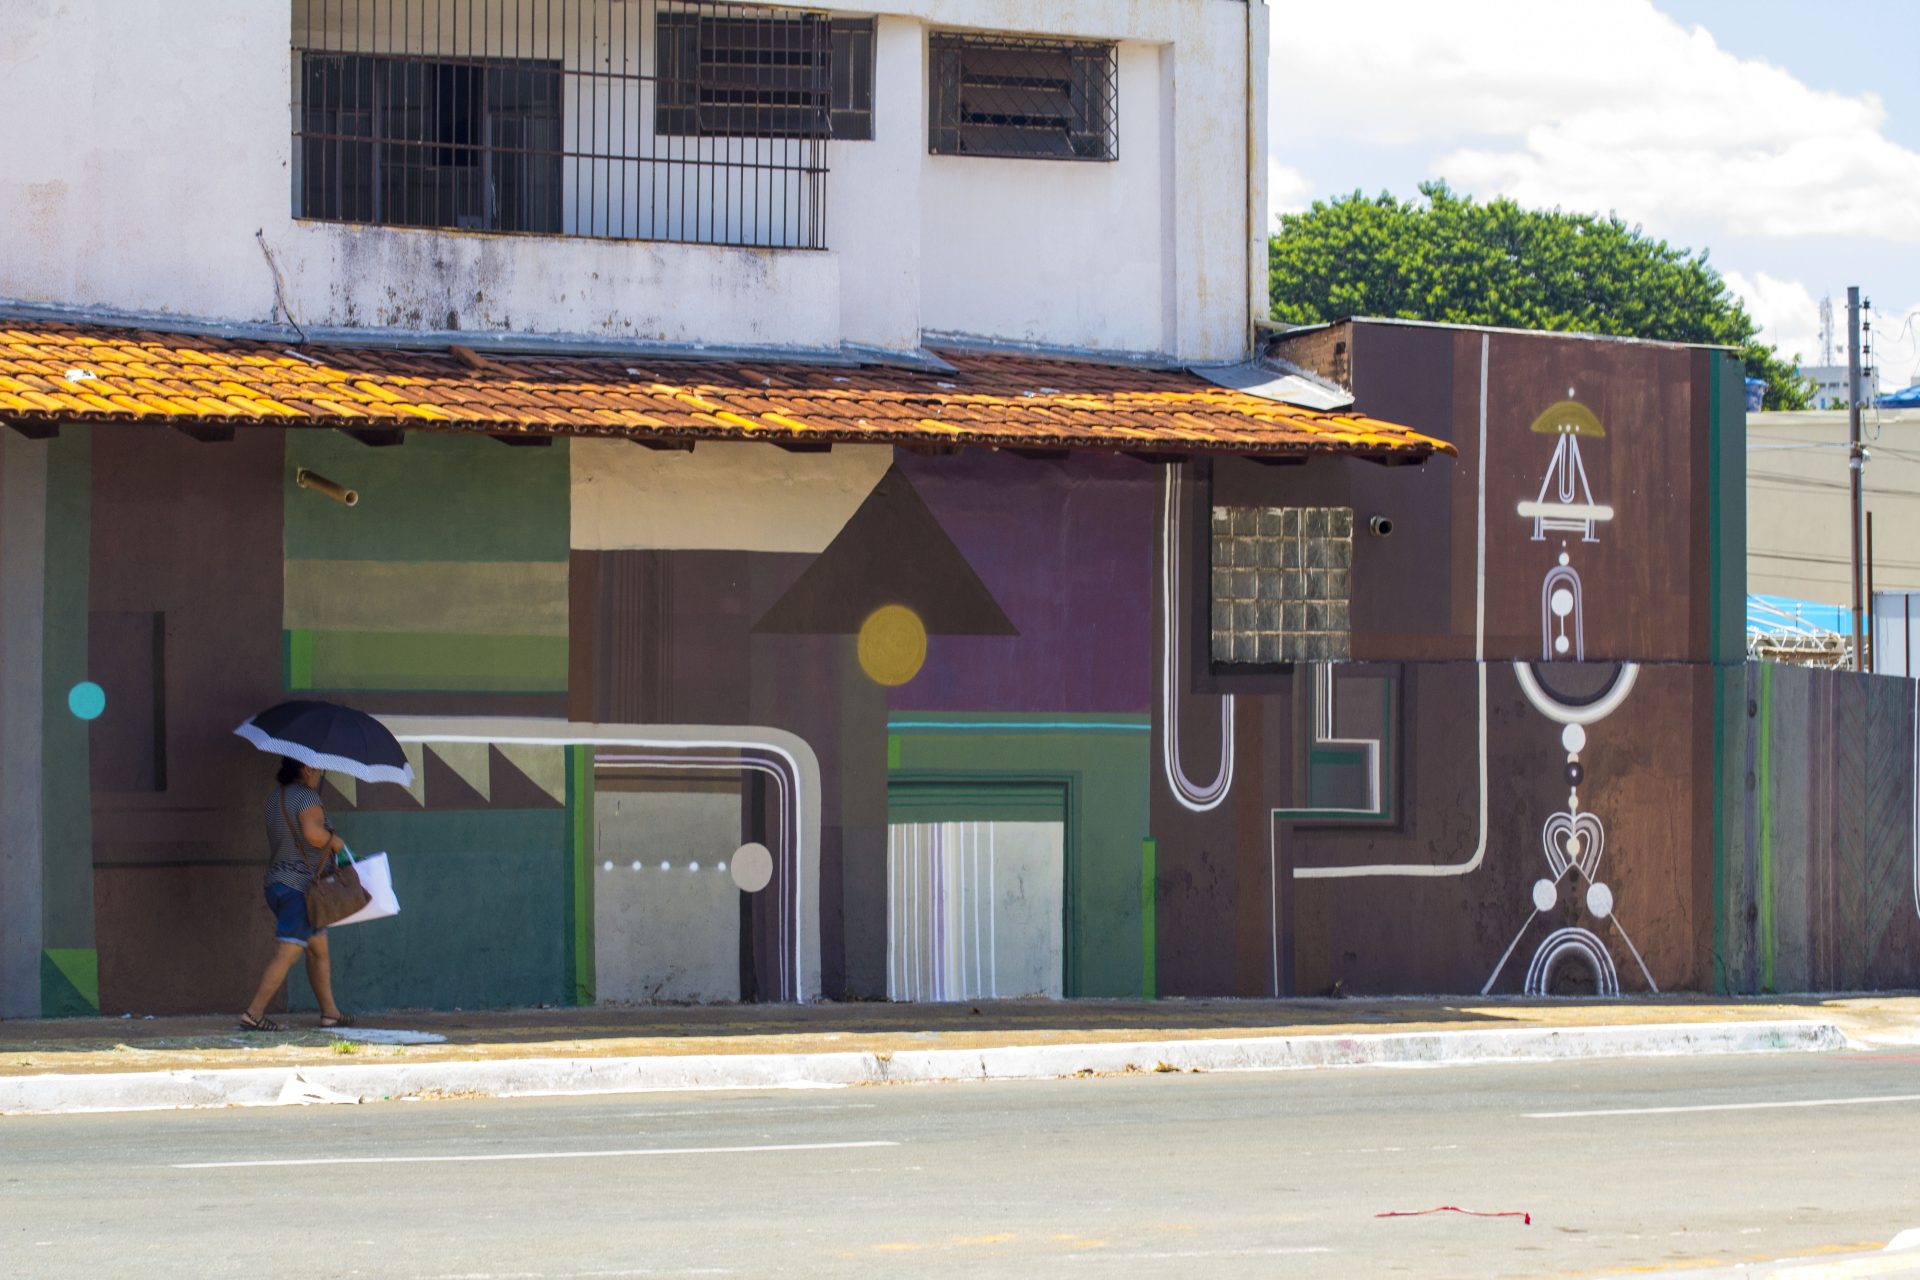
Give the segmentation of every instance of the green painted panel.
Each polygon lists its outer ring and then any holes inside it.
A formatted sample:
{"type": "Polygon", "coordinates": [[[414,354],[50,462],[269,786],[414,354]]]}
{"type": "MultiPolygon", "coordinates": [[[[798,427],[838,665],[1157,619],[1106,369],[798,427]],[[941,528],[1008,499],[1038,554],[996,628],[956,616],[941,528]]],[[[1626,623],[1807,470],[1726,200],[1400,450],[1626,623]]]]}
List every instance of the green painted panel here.
{"type": "Polygon", "coordinates": [[[74,717],[68,706],[68,693],[76,683],[87,680],[91,502],[91,433],[84,427],[69,427],[46,445],[48,452],[43,661],[42,876],[42,941],[51,949],[90,949],[95,943],[92,874],[92,806],[90,782],[89,724],[74,717]]]}
{"type": "Polygon", "coordinates": [[[1067,811],[1067,789],[1058,783],[1032,783],[1011,781],[951,782],[927,781],[890,786],[888,797],[888,819],[890,823],[1004,822],[1065,822],[1067,811]]]}
{"type": "Polygon", "coordinates": [[[284,625],[288,630],[402,632],[453,634],[566,636],[568,628],[568,566],[566,562],[377,561],[289,560],[285,567],[284,625]]]}
{"type": "Polygon", "coordinates": [[[569,451],[565,439],[548,448],[509,448],[486,438],[410,433],[403,446],[371,449],[333,431],[297,430],[288,432],[285,543],[287,559],[421,561],[565,561],[569,553],[570,490],[569,451]],[[359,503],[351,509],[293,484],[297,469],[303,466],[359,492],[359,503]]]}
{"type": "MultiPolygon", "coordinates": [[[[330,930],[336,996],[345,1009],[518,1007],[567,1001],[568,818],[564,811],[492,810],[488,811],[358,812],[336,815],[337,825],[356,850],[389,852],[402,913],[395,918],[330,930]]],[[[292,985],[295,1009],[316,1007],[298,966],[292,985]]]]}
{"type": "Polygon", "coordinates": [[[1157,840],[1147,839],[1142,842],[1141,889],[1141,908],[1142,966],[1141,986],[1143,999],[1157,999],[1157,840]]]}
{"type": "Polygon", "coordinates": [[[889,783],[985,783],[1011,787],[1044,783],[1064,784],[1066,800],[1067,914],[1065,991],[1068,996],[1124,998],[1142,995],[1141,846],[1148,837],[1151,739],[1146,718],[1129,715],[1045,716],[902,714],[890,718],[889,732],[899,740],[898,766],[890,771],[889,783]]]}
{"type": "Polygon", "coordinates": [[[567,933],[571,939],[566,984],[571,1004],[591,1007],[596,1001],[596,976],[592,861],[594,854],[594,830],[593,747],[576,745],[566,748],[566,769],[569,885],[567,933]]]}
{"type": "Polygon", "coordinates": [[[380,691],[565,692],[567,679],[568,647],[565,636],[490,636],[360,632],[294,632],[289,635],[289,677],[305,675],[306,685],[289,685],[294,689],[380,691]]]}
{"type": "Polygon", "coordinates": [[[73,1017],[97,1015],[99,1010],[98,952],[91,948],[61,948],[44,950],[41,957],[41,1017],[73,1017]]]}

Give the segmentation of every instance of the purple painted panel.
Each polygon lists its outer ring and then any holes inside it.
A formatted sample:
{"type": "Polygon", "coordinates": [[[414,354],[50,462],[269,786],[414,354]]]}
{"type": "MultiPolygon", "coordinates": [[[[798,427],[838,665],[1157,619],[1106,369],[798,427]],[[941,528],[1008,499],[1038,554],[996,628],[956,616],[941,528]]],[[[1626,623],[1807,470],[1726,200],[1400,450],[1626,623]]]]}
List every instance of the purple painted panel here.
{"type": "Polygon", "coordinates": [[[1132,459],[1079,454],[1065,461],[1037,461],[984,450],[969,450],[953,457],[922,457],[901,452],[898,464],[1021,634],[1009,637],[936,635],[929,637],[927,663],[919,675],[890,694],[890,706],[903,711],[1142,712],[1152,699],[1154,537],[1158,512],[1158,468],[1132,459]]]}

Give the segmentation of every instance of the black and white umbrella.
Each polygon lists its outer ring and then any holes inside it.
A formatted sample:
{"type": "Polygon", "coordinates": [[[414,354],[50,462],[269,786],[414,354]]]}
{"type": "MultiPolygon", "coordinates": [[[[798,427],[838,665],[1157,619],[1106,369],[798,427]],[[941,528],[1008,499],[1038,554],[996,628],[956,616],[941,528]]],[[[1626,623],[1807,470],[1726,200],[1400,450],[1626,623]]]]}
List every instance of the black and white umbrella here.
{"type": "Polygon", "coordinates": [[[410,786],[415,775],[399,742],[383,724],[367,713],[323,701],[299,700],[285,702],[257,714],[234,731],[264,752],[281,755],[317,769],[344,773],[366,782],[387,782],[410,786]]]}

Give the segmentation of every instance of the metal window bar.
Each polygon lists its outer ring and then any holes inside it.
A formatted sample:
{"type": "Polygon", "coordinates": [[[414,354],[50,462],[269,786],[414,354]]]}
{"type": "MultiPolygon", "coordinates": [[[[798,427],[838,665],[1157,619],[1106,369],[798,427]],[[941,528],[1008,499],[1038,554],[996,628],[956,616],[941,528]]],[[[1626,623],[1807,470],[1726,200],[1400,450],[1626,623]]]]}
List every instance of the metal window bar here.
{"type": "Polygon", "coordinates": [[[292,0],[293,209],[298,218],[382,225],[759,247],[826,248],[825,189],[830,137],[871,137],[873,22],[717,0],[292,0]]]}
{"type": "Polygon", "coordinates": [[[930,40],[929,149],[936,154],[1088,161],[1118,160],[1118,50],[1113,43],[1030,39],[937,33],[930,40]]]}

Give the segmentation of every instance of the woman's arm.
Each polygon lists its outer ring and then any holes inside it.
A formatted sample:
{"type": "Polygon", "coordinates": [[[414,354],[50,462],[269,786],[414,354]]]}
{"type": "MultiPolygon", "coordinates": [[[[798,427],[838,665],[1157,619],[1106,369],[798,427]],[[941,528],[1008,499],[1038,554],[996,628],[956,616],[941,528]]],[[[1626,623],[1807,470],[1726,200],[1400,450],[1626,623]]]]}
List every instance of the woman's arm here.
{"type": "Polygon", "coordinates": [[[316,804],[303,810],[299,816],[303,838],[310,847],[327,854],[336,854],[345,848],[345,841],[328,829],[323,806],[316,804]]]}

